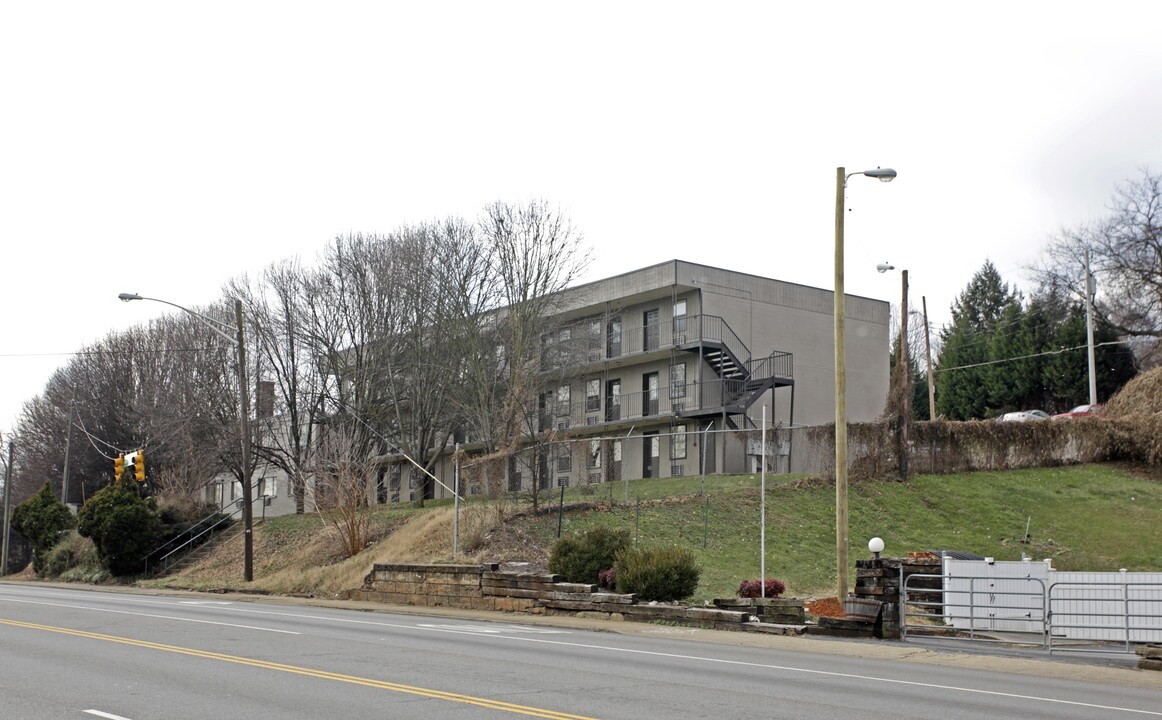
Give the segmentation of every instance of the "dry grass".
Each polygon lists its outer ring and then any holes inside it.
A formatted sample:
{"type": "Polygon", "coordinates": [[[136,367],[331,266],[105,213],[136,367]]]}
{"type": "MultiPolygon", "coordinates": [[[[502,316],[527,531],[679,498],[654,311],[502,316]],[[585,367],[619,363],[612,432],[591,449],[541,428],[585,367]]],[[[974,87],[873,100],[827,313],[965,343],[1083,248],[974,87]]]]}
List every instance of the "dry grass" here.
{"type": "Polygon", "coordinates": [[[1140,374],[1133,378],[1106,403],[1104,413],[1113,418],[1162,414],[1162,366],[1140,374]]]}
{"type": "Polygon", "coordinates": [[[459,526],[459,553],[453,557],[454,510],[447,506],[403,513],[395,511],[395,518],[377,518],[375,538],[369,547],[352,557],[345,558],[337,531],[314,516],[300,516],[273,520],[255,527],[253,555],[254,582],[243,583],[243,546],[240,534],[221,544],[211,555],[175,574],[156,580],[142,581],[142,585],[211,590],[247,590],[260,593],[303,596],[335,596],[349,589],[360,587],[374,564],[402,563],[505,562],[515,553],[530,555],[535,566],[547,556],[518,530],[500,524],[503,514],[492,505],[480,504],[462,508],[459,526]]]}

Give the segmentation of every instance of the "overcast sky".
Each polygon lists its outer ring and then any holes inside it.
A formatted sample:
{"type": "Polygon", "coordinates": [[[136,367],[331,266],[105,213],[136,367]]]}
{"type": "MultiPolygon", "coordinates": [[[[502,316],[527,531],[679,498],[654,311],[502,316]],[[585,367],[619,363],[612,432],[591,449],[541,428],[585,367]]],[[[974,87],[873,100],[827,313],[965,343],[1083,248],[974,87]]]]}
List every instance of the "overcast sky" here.
{"type": "Polygon", "coordinates": [[[310,261],[336,233],[389,231],[402,224],[454,215],[473,216],[488,202],[544,198],[567,212],[595,252],[589,280],[677,258],[829,289],[833,286],[834,168],[894,167],[900,175],[891,185],[853,177],[847,192],[846,281],[848,292],[899,303],[899,276],[874,271],[884,259],[910,271],[913,306],[925,295],[934,325],[948,320],[948,306],[987,259],[1018,287],[1050,234],[1100,217],[1117,183],[1162,166],[1162,3],[1156,2],[660,2],[105,2],[5,2],[0,11],[0,432],[12,430],[21,406],[83,345],[168,311],[162,304],[117,302],[116,294],[128,290],[190,306],[212,302],[230,277],[292,255],[310,261]]]}

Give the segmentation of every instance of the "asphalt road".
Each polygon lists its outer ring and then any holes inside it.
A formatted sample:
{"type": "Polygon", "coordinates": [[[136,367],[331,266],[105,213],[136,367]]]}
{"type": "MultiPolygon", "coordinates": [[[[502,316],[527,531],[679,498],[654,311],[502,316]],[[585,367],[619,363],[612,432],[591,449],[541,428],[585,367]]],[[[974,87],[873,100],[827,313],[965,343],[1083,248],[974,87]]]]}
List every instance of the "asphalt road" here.
{"type": "Polygon", "coordinates": [[[7,720],[71,719],[340,718],[796,718],[880,717],[955,720],[963,718],[1162,718],[1162,673],[1014,658],[984,658],[889,643],[840,643],[627,623],[586,623],[507,616],[499,623],[480,613],[405,614],[228,596],[94,591],[18,582],[0,584],[0,718],[7,720]]]}

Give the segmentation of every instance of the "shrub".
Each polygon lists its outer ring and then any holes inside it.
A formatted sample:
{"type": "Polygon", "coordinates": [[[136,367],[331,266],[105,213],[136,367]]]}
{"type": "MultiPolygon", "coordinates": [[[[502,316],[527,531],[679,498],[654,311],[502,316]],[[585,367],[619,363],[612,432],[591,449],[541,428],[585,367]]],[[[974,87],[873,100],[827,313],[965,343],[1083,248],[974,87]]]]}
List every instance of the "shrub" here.
{"type": "Polygon", "coordinates": [[[61,540],[46,553],[44,564],[40,572],[43,577],[56,578],[61,577],[72,571],[80,569],[89,572],[101,569],[95,548],[91,540],[81,536],[75,532],[68,532],[63,535],[61,540]]]}
{"type": "Polygon", "coordinates": [[[600,572],[598,578],[598,583],[601,588],[609,590],[614,590],[616,587],[616,569],[612,567],[600,572]]]}
{"type": "MultiPolygon", "coordinates": [[[[763,584],[759,579],[741,581],[736,595],[740,598],[759,598],[764,597],[763,588],[763,584]]],[[[779,580],[771,578],[765,581],[765,598],[775,598],[782,594],[785,590],[785,584],[779,580]]]]}
{"type": "Polygon", "coordinates": [[[615,565],[617,590],[621,593],[636,593],[640,599],[662,601],[680,600],[693,594],[699,582],[700,572],[692,553],[687,550],[674,548],[633,550],[627,548],[618,554],[615,565]]]}
{"type": "Polygon", "coordinates": [[[140,496],[139,491],[134,482],[123,480],[101,489],[86,502],[78,515],[78,533],[93,540],[102,563],[113,576],[133,575],[144,569],[146,555],[156,547],[161,534],[161,523],[154,505],[140,496]]]}
{"type": "Polygon", "coordinates": [[[599,584],[599,573],[613,566],[618,553],[630,545],[630,533],[625,530],[611,530],[602,526],[588,531],[579,536],[561,538],[554,546],[550,556],[549,571],[559,575],[567,582],[599,584]]]}
{"type": "Polygon", "coordinates": [[[15,508],[11,517],[12,528],[29,540],[33,548],[33,566],[37,574],[42,573],[48,553],[61,540],[62,534],[74,526],[75,521],[68,507],[57,500],[47,481],[39,492],[15,508]]]}

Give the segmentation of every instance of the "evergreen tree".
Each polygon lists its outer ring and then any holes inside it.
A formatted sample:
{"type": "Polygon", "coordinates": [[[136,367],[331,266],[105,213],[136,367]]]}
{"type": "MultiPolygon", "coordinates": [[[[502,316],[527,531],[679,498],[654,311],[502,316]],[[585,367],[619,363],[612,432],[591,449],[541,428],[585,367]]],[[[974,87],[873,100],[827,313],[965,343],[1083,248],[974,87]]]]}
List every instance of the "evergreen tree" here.
{"type": "Polygon", "coordinates": [[[53,493],[47,481],[39,492],[15,508],[11,517],[12,528],[29,541],[33,548],[33,568],[39,573],[43,567],[48,553],[57,543],[63,534],[74,526],[75,521],[68,507],[59,501],[53,493]]]}
{"type": "Polygon", "coordinates": [[[947,419],[958,420],[984,417],[988,412],[991,398],[988,393],[990,370],[987,364],[993,357],[990,351],[991,338],[1000,325],[1007,309],[1021,302],[1018,293],[1003,282],[991,260],[986,262],[951,306],[952,320],[950,326],[941,333],[942,349],[937,366],[937,411],[947,419]]]}
{"type": "Polygon", "coordinates": [[[133,575],[143,570],[146,555],[157,546],[161,533],[161,521],[153,501],[142,498],[136,483],[127,476],[123,479],[100,490],[82,508],[78,517],[78,533],[93,540],[102,564],[115,576],[133,575]]]}

